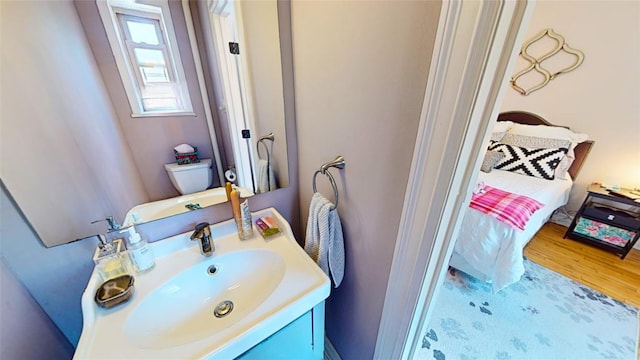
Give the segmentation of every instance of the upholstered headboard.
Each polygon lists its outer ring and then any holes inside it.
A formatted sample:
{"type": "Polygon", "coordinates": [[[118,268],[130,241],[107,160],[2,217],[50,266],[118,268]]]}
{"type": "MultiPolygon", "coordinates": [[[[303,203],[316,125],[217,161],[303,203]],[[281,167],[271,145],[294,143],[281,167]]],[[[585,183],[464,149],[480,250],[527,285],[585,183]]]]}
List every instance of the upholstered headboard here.
{"type": "MultiPolygon", "coordinates": [[[[522,124],[533,125],[560,126],[569,129],[568,127],[560,125],[554,125],[538,115],[532,113],[521,111],[510,111],[506,112],[500,113],[497,120],[500,121],[511,121],[522,124]]],[[[588,140],[577,145],[574,150],[575,154],[575,159],[568,171],[572,179],[575,180],[595,141],[588,140]]]]}

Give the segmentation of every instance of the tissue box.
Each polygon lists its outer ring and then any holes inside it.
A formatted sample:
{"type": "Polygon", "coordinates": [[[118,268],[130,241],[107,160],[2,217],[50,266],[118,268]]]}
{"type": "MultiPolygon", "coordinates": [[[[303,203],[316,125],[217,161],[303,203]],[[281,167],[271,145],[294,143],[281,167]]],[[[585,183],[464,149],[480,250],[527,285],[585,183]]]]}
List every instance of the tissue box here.
{"type": "Polygon", "coordinates": [[[174,149],[174,154],[177,164],[182,165],[187,164],[196,163],[200,162],[198,150],[196,146],[193,146],[194,150],[194,152],[184,153],[179,153],[175,150],[174,149]]]}

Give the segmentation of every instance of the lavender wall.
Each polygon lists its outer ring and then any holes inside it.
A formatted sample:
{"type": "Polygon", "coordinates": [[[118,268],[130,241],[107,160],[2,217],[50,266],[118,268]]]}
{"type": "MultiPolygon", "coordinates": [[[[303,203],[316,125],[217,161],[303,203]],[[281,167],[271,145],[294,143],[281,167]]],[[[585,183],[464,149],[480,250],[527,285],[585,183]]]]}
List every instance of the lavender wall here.
{"type": "MultiPolygon", "coordinates": [[[[334,289],[327,302],[326,333],[343,359],[371,359],[373,355],[397,233],[427,78],[427,74],[440,10],[440,2],[296,2],[292,3],[292,19],[296,105],[299,151],[300,203],[303,220],[307,217],[309,201],[312,195],[311,182],[314,172],[322,163],[342,154],[346,160],[345,170],[332,170],[338,184],[340,200],[338,208],[345,237],[346,265],[344,281],[338,289],[334,289]]],[[[319,190],[329,197],[333,197],[328,180],[318,177],[319,190]]]]}
{"type": "MultiPolygon", "coordinates": [[[[136,192],[144,194],[144,190],[136,183],[137,173],[127,154],[128,148],[122,145],[119,126],[113,121],[113,112],[82,30],[76,11],[71,1],[46,2],[34,1],[0,2],[2,21],[2,118],[2,190],[0,194],[1,218],[0,234],[2,258],[20,282],[72,344],[76,343],[80,335],[82,323],[80,297],[93,267],[92,256],[97,242],[85,241],[47,248],[12,200],[5,186],[7,179],[25,187],[24,197],[17,199],[24,206],[36,206],[50,228],[38,230],[43,241],[55,239],[64,242],[72,241],[80,232],[75,227],[118,211],[124,212],[140,200],[136,192]],[[110,198],[125,202],[121,208],[110,207],[110,198]],[[10,167],[6,157],[12,156],[15,167],[10,167]],[[101,151],[107,143],[112,152],[101,151]],[[15,149],[22,149],[17,157],[15,149]]],[[[87,236],[105,230],[104,225],[92,225],[85,228],[87,236]]],[[[22,344],[33,339],[20,339],[22,344]]],[[[2,303],[3,312],[8,304],[2,303]]]]}
{"type": "Polygon", "coordinates": [[[2,95],[0,145],[0,174],[5,185],[20,204],[44,243],[50,246],[66,242],[104,230],[104,225],[90,225],[91,221],[111,215],[123,214],[135,205],[147,200],[134,163],[130,159],[129,149],[122,139],[122,132],[115,118],[115,114],[103,85],[72,1],[43,2],[39,1],[1,1],[1,75],[0,86],[2,95]]]}
{"type": "MultiPolygon", "coordinates": [[[[204,109],[202,101],[182,8],[180,1],[169,1],[171,14],[191,99],[195,116],[172,116],[132,118],[130,106],[97,8],[95,1],[74,1],[77,10],[96,61],[127,142],[131,150],[132,157],[141,177],[150,201],[160,200],[179,195],[172,185],[163,164],[174,162],[173,147],[182,143],[188,143],[197,146],[201,157],[213,159],[213,150],[209,136],[204,109]]],[[[218,176],[214,168],[214,187],[219,185],[218,176]]]]}
{"type": "MultiPolygon", "coordinates": [[[[98,242],[89,240],[47,248],[42,244],[4,188],[0,193],[0,206],[2,223],[0,229],[0,238],[2,243],[1,254],[3,261],[13,272],[18,280],[27,290],[43,310],[67,338],[69,342],[75,346],[80,336],[82,328],[82,314],[80,306],[80,299],[91,273],[93,266],[92,256],[98,242]]],[[[3,311],[6,304],[2,302],[3,311]]],[[[6,297],[3,291],[2,298],[6,297]]],[[[25,342],[30,340],[20,340],[25,342]]]]}
{"type": "Polygon", "coordinates": [[[5,359],[70,359],[73,355],[74,349],[57,327],[51,321],[7,267],[3,259],[0,269],[0,280],[2,296],[1,300],[2,306],[0,312],[1,321],[0,358],[5,359]]]}

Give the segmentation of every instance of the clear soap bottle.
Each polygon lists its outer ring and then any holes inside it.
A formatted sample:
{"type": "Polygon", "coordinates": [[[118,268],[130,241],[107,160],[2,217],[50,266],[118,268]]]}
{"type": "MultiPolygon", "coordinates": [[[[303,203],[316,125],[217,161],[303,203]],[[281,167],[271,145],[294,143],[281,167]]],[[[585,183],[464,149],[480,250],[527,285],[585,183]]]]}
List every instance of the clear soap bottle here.
{"type": "Polygon", "coordinates": [[[155,265],[155,259],[152,250],[148,244],[136,231],[134,226],[132,226],[127,229],[129,235],[127,245],[128,252],[132,263],[138,273],[143,273],[151,270],[155,265]]]}
{"type": "Polygon", "coordinates": [[[129,273],[129,259],[124,249],[123,239],[118,239],[111,241],[107,240],[103,234],[98,235],[100,242],[94,254],[93,258],[96,270],[104,282],[105,281],[129,273]]]}

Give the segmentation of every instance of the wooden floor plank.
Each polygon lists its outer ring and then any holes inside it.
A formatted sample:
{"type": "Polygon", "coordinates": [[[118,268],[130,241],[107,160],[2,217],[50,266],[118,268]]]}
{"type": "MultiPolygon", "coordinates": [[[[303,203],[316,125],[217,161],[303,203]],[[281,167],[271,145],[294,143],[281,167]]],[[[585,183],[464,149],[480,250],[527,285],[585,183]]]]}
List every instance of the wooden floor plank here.
{"type": "Polygon", "coordinates": [[[527,246],[524,253],[528,259],[623,302],[640,308],[640,250],[633,249],[624,260],[615,254],[572,240],[563,238],[567,228],[553,223],[547,223],[536,235],[527,246]]]}

